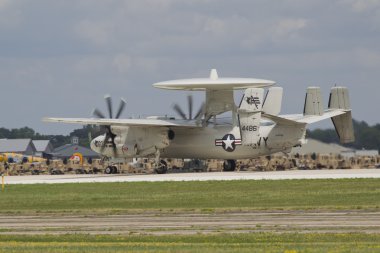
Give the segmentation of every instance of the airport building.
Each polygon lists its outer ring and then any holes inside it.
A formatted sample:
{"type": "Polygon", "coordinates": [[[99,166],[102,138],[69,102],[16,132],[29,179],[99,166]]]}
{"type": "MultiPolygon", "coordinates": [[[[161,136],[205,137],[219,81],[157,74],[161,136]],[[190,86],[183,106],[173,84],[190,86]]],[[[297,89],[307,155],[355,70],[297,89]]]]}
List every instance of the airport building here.
{"type": "Polygon", "coordinates": [[[71,142],[70,144],[66,144],[53,150],[51,154],[53,158],[58,159],[70,159],[73,155],[77,153],[81,154],[82,157],[88,159],[88,158],[95,159],[100,158],[99,154],[88,148],[79,145],[79,143],[78,138],[74,137],[73,137],[71,142]]]}
{"type": "Polygon", "coordinates": [[[35,156],[43,157],[47,156],[53,152],[54,148],[50,141],[48,140],[34,140],[32,141],[36,149],[35,156]]]}
{"type": "Polygon", "coordinates": [[[23,155],[35,155],[36,151],[37,151],[35,146],[32,140],[30,139],[0,139],[0,153],[15,153],[23,155]]]}

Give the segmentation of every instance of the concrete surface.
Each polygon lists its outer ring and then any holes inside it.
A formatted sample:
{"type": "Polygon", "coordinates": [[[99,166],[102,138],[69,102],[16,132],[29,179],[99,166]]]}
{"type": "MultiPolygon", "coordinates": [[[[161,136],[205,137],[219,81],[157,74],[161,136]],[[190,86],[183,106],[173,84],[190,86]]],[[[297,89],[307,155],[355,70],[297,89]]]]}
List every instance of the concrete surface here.
{"type": "Polygon", "coordinates": [[[350,170],[302,170],[282,171],[260,172],[221,172],[195,173],[159,174],[149,174],[145,175],[127,174],[105,175],[104,174],[88,175],[49,175],[27,176],[5,176],[5,184],[33,184],[44,183],[48,184],[61,183],[74,183],[97,182],[138,182],[171,181],[197,181],[220,180],[264,180],[301,179],[332,179],[355,178],[380,178],[380,169],[355,169],[350,170]]]}

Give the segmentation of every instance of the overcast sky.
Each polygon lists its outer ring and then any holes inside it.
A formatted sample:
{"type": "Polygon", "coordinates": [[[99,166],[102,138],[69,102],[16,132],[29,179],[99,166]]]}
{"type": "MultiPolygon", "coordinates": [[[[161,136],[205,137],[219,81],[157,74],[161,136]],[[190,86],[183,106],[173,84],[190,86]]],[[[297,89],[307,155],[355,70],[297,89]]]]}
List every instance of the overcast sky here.
{"type": "MultiPolygon", "coordinates": [[[[67,133],[78,126],[43,123],[40,118],[47,116],[72,117],[89,117],[94,107],[105,110],[103,97],[106,92],[113,95],[115,107],[120,97],[124,97],[128,104],[124,117],[172,114],[171,104],[178,101],[185,107],[186,92],[177,92],[154,89],[151,85],[155,82],[180,78],[207,77],[211,68],[218,68],[219,76],[230,77],[250,77],[274,80],[284,89],[283,113],[298,113],[302,111],[306,86],[320,85],[327,105],[329,90],[336,83],[350,88],[354,118],[372,123],[379,123],[380,65],[380,0],[284,0],[280,1],[256,0],[104,0],[100,1],[86,0],[0,0],[0,127],[14,128],[29,126],[42,133],[67,133]]],[[[197,104],[201,103],[204,94],[197,92],[196,97],[197,104]]]]}

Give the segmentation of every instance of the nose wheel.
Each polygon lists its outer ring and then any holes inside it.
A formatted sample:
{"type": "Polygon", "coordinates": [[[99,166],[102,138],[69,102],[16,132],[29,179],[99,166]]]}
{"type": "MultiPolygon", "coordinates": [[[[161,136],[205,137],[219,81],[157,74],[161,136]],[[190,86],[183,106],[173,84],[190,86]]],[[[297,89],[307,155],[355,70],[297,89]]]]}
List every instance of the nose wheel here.
{"type": "Polygon", "coordinates": [[[225,162],[224,160],[223,167],[223,171],[235,171],[236,167],[236,161],[234,160],[226,160],[225,162]]]}

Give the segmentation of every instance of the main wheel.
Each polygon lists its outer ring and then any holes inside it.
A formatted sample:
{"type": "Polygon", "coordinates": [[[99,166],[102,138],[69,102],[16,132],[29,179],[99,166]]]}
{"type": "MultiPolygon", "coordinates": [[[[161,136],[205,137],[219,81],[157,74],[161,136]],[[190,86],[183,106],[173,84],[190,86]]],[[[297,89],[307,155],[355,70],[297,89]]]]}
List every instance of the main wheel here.
{"type": "Polygon", "coordinates": [[[223,171],[234,171],[236,168],[236,161],[234,160],[226,160],[225,162],[224,160],[223,167],[223,171]]]}
{"type": "Polygon", "coordinates": [[[155,168],[155,172],[158,174],[165,174],[167,171],[167,165],[166,161],[162,160],[161,159],[159,167],[155,168]]]}
{"type": "Polygon", "coordinates": [[[105,173],[108,174],[112,174],[113,170],[112,166],[107,166],[105,170],[105,173]]]}

